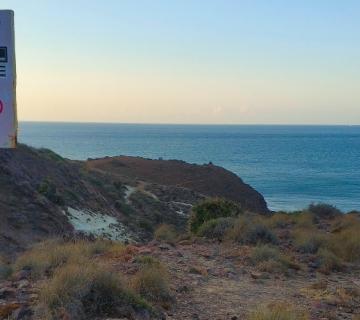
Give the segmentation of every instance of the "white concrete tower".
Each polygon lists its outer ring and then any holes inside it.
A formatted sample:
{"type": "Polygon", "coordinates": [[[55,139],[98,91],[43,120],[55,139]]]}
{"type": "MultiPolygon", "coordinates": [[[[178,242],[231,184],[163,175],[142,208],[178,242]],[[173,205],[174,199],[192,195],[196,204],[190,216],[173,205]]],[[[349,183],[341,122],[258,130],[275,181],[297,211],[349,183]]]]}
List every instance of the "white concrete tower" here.
{"type": "Polygon", "coordinates": [[[16,75],[15,52],[14,12],[11,10],[0,10],[0,148],[12,148],[16,147],[17,139],[17,131],[18,127],[17,120],[16,97],[16,75]]]}

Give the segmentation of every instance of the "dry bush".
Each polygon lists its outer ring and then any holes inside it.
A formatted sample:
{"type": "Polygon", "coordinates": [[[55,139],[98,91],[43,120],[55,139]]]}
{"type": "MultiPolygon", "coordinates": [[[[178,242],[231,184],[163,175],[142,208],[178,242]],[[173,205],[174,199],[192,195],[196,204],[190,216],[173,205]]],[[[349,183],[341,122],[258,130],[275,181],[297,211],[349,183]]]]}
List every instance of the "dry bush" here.
{"type": "Polygon", "coordinates": [[[293,214],[293,219],[296,226],[296,227],[301,228],[311,228],[311,229],[315,228],[316,219],[315,218],[314,214],[306,211],[304,211],[302,212],[293,214]]]}
{"type": "Polygon", "coordinates": [[[266,224],[271,228],[285,228],[294,224],[294,215],[290,213],[282,212],[275,212],[266,222],[266,224]]]}
{"type": "Polygon", "coordinates": [[[156,229],[154,233],[154,237],[156,240],[165,242],[171,244],[175,244],[177,239],[177,233],[174,227],[170,225],[164,224],[162,224],[156,229]]]}
{"type": "Polygon", "coordinates": [[[154,263],[153,262],[146,261],[135,275],[131,282],[131,286],[137,294],[149,301],[160,304],[165,305],[172,300],[167,270],[163,265],[154,263]]]}
{"type": "Polygon", "coordinates": [[[161,261],[151,256],[147,255],[140,255],[142,256],[138,256],[135,258],[135,262],[139,264],[141,266],[160,266],[161,268],[161,261]]]}
{"type": "Polygon", "coordinates": [[[264,218],[256,217],[245,216],[241,216],[237,218],[232,229],[228,231],[227,237],[232,240],[244,244],[264,244],[269,243],[274,244],[278,243],[277,237],[267,225],[264,221],[264,218]]]}
{"type": "Polygon", "coordinates": [[[248,320],[305,320],[309,319],[309,318],[306,312],[298,311],[293,307],[286,303],[274,303],[276,304],[271,304],[267,306],[262,306],[257,309],[253,312],[252,312],[248,318],[248,320]]]}
{"type": "Polygon", "coordinates": [[[348,227],[337,233],[334,233],[331,238],[330,249],[339,257],[348,262],[353,262],[355,263],[360,262],[360,229],[359,225],[355,225],[348,227]]]}
{"type": "Polygon", "coordinates": [[[115,316],[128,316],[120,313],[121,307],[150,308],[144,301],[129,290],[120,277],[116,274],[111,272],[107,267],[98,265],[93,262],[88,261],[88,263],[82,265],[71,263],[57,269],[54,273],[53,277],[49,279],[41,289],[40,294],[40,306],[38,312],[38,316],[42,319],[67,319],[80,320],[102,315],[115,316]]]}
{"type": "Polygon", "coordinates": [[[342,260],[338,257],[332,252],[327,249],[320,249],[317,255],[319,263],[319,271],[325,274],[329,274],[334,271],[341,271],[343,267],[342,260]]]}
{"type": "Polygon", "coordinates": [[[204,237],[210,239],[214,239],[223,240],[225,236],[234,225],[235,219],[231,217],[226,217],[228,218],[219,218],[210,220],[203,223],[198,230],[197,234],[202,237],[204,237]]]}
{"type": "Polygon", "coordinates": [[[324,247],[328,245],[329,237],[324,233],[315,228],[307,228],[309,229],[301,228],[297,228],[293,231],[292,235],[295,246],[297,249],[304,253],[315,253],[321,248],[319,247],[324,247]]]}
{"type": "Polygon", "coordinates": [[[354,214],[348,213],[350,214],[345,214],[341,216],[336,217],[332,222],[331,227],[331,231],[332,233],[336,233],[344,230],[345,229],[351,228],[356,226],[360,231],[360,215],[358,214],[354,214]]]}
{"type": "Polygon", "coordinates": [[[292,262],[290,258],[282,254],[281,254],[280,250],[276,247],[271,246],[267,245],[258,245],[251,251],[250,259],[254,265],[256,265],[259,270],[264,272],[275,273],[287,273],[288,269],[299,269],[299,267],[296,263],[292,262]]]}
{"type": "Polygon", "coordinates": [[[343,213],[337,208],[335,206],[323,203],[320,203],[316,204],[311,204],[307,209],[310,213],[314,214],[315,217],[323,219],[332,219],[339,216],[343,215],[343,213]]]}

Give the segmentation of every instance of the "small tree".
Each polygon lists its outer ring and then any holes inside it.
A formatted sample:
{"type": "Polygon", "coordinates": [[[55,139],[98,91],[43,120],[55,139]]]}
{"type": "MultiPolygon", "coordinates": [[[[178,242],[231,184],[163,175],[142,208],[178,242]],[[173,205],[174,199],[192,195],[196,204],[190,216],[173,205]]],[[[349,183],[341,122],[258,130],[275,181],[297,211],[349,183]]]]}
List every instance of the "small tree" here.
{"type": "Polygon", "coordinates": [[[233,202],[225,199],[216,198],[206,200],[193,207],[191,215],[189,221],[189,227],[191,232],[197,233],[201,225],[205,222],[214,219],[225,217],[235,217],[242,213],[240,206],[233,202]]]}

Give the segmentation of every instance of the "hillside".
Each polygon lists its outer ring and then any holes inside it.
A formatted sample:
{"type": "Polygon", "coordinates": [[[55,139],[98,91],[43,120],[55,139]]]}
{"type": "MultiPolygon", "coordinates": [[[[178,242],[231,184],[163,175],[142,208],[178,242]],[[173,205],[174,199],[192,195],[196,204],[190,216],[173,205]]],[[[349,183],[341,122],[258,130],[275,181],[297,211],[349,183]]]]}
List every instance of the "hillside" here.
{"type": "Polygon", "coordinates": [[[230,199],[238,203],[245,209],[262,213],[268,213],[265,201],[261,195],[245,183],[238,177],[225,169],[211,165],[193,165],[178,161],[165,161],[126,157],[99,159],[85,162],[66,160],[48,149],[36,149],[21,144],[16,150],[1,150],[0,157],[0,252],[10,255],[38,241],[51,237],[71,237],[75,234],[93,234],[115,240],[140,241],[152,238],[153,228],[162,223],[174,224],[179,230],[184,230],[188,215],[193,205],[208,196],[216,196],[230,199]]]}

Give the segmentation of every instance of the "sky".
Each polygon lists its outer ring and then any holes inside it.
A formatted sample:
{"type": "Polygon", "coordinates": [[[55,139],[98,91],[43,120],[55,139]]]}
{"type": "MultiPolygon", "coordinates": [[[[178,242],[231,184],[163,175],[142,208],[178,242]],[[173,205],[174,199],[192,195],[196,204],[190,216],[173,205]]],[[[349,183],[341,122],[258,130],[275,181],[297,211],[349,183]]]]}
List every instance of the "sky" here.
{"type": "Polygon", "coordinates": [[[15,10],[18,87],[18,114],[21,121],[61,121],[84,122],[234,124],[360,124],[360,1],[354,0],[173,0],[0,0],[0,8],[15,10]]]}

